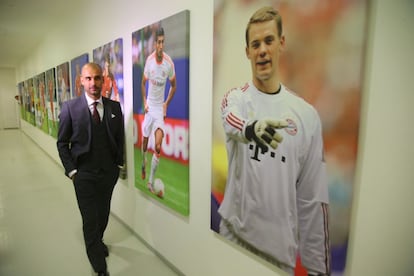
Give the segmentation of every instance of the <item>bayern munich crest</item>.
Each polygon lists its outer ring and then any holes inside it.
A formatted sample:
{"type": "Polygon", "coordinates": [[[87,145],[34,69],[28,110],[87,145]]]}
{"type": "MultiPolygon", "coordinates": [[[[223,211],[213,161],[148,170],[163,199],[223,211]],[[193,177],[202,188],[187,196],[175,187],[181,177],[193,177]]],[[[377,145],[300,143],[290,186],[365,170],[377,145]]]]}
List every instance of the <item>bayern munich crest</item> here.
{"type": "Polygon", "coordinates": [[[291,119],[286,119],[287,123],[288,121],[288,126],[285,128],[284,129],[289,135],[294,136],[297,134],[298,129],[296,123],[291,119]]]}

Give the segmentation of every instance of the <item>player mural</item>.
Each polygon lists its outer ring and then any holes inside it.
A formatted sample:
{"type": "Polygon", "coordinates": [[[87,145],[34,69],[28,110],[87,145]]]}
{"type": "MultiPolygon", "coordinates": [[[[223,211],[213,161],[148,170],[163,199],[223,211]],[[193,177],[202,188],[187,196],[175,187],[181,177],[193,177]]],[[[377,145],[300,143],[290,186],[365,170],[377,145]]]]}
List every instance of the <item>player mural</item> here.
{"type": "Polygon", "coordinates": [[[74,98],[80,96],[83,92],[83,88],[81,84],[81,69],[83,65],[89,62],[89,56],[86,52],[85,54],[79,56],[71,60],[71,71],[72,85],[72,89],[71,98],[74,98]]]}
{"type": "Polygon", "coordinates": [[[26,100],[25,93],[24,82],[19,82],[18,85],[19,104],[20,106],[20,115],[21,119],[26,120],[26,100]]]}
{"type": "Polygon", "coordinates": [[[117,39],[113,41],[93,50],[93,61],[97,63],[101,66],[103,70],[104,82],[102,89],[102,96],[120,102],[122,109],[123,107],[124,94],[123,89],[123,44],[122,39],[117,39]]]}
{"type": "Polygon", "coordinates": [[[28,80],[26,80],[22,82],[23,103],[24,108],[23,113],[24,111],[24,116],[22,117],[25,121],[30,122],[30,114],[29,116],[30,108],[30,97],[28,89],[28,80]]]}
{"type": "Polygon", "coordinates": [[[57,85],[57,89],[58,111],[57,115],[58,114],[60,113],[60,109],[63,102],[68,100],[71,99],[70,89],[69,70],[69,62],[66,62],[62,64],[57,66],[56,71],[57,85]]]}
{"type": "Polygon", "coordinates": [[[45,74],[46,97],[46,106],[48,122],[48,132],[52,137],[57,138],[58,121],[58,112],[57,114],[58,107],[56,91],[56,87],[55,68],[53,68],[46,71],[45,74]]]}
{"type": "MultiPolygon", "coordinates": [[[[124,112],[124,104],[123,106],[124,101],[123,60],[123,43],[122,39],[117,39],[93,50],[93,61],[101,66],[103,73],[103,83],[101,92],[102,96],[118,102],[120,102],[121,107],[124,112]]],[[[126,161],[124,163],[125,165],[120,171],[119,177],[122,179],[126,179],[127,173],[126,161]]],[[[127,156],[124,156],[125,161],[127,156]]],[[[126,153],[126,150],[123,151],[126,153]]]]}
{"type": "Polygon", "coordinates": [[[367,5],[366,1],[314,1],[306,5],[293,1],[216,1],[214,25],[213,104],[213,172],[211,195],[211,229],[292,275],[344,274],[349,233],[357,149],[364,51],[366,43],[367,5]]]}
{"type": "Polygon", "coordinates": [[[42,130],[46,133],[48,133],[48,121],[46,105],[46,97],[45,92],[46,94],[45,79],[45,73],[41,73],[34,77],[34,83],[33,88],[34,86],[35,104],[35,112],[36,126],[42,130]]]}
{"type": "Polygon", "coordinates": [[[31,78],[24,81],[24,89],[27,101],[26,116],[26,121],[35,126],[36,125],[35,120],[35,99],[33,83],[33,78],[31,78]]]}
{"type": "Polygon", "coordinates": [[[132,34],[133,86],[134,148],[135,174],[135,183],[136,187],[167,206],[184,215],[189,215],[189,155],[188,151],[189,101],[189,11],[184,11],[140,29],[132,34]]]}

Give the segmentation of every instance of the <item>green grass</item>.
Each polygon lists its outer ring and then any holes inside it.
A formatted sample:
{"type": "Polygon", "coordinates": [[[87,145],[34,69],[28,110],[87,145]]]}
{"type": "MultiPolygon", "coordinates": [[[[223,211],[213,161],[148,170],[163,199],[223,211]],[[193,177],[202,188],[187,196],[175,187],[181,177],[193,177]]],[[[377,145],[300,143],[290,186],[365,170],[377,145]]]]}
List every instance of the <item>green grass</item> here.
{"type": "Polygon", "coordinates": [[[33,125],[37,125],[35,123],[35,118],[34,113],[32,113],[28,111],[26,111],[26,121],[31,124],[33,125]]]}
{"type": "Polygon", "coordinates": [[[48,120],[48,124],[49,128],[48,132],[52,137],[57,138],[58,126],[58,121],[56,121],[48,120]]]}
{"type": "Polygon", "coordinates": [[[42,123],[40,127],[41,130],[47,134],[49,134],[48,121],[49,121],[48,118],[47,113],[46,115],[43,111],[42,118],[43,118],[42,123]]]}
{"type": "Polygon", "coordinates": [[[159,178],[163,181],[165,187],[164,198],[162,199],[151,193],[147,188],[147,184],[150,172],[152,153],[148,152],[147,157],[146,180],[141,179],[141,173],[142,155],[140,149],[134,148],[135,179],[134,183],[136,187],[153,198],[179,213],[183,215],[189,215],[189,166],[161,156],[159,164],[154,179],[159,178]]]}

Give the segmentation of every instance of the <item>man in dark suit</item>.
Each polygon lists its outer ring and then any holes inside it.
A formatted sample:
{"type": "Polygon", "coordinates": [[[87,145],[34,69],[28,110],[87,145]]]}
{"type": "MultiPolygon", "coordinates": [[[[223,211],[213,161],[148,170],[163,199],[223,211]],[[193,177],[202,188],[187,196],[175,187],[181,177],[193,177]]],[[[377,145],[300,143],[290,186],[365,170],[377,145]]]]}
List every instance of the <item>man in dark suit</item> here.
{"type": "Polygon", "coordinates": [[[57,143],[58,152],[67,176],[72,179],[83,223],[83,231],[86,249],[89,260],[94,270],[99,275],[109,275],[105,258],[108,254],[108,250],[103,241],[104,232],[108,223],[112,193],[119,175],[119,169],[123,166],[124,132],[124,125],[122,111],[119,103],[101,96],[101,90],[103,82],[102,69],[97,63],[87,63],[82,67],[81,82],[85,92],[81,96],[63,103],[59,117],[59,127],[57,143]]]}

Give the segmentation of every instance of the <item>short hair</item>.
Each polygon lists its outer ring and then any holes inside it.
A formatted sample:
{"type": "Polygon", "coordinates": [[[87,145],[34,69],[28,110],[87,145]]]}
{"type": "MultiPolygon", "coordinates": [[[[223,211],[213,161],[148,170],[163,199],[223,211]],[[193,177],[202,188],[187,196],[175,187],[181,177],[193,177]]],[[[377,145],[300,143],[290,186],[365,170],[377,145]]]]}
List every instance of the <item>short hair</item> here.
{"type": "Polygon", "coordinates": [[[164,36],[164,31],[163,27],[161,27],[157,29],[155,35],[156,40],[157,40],[159,36],[164,36]]]}
{"type": "Polygon", "coordinates": [[[283,36],[282,35],[282,19],[280,13],[272,7],[268,6],[266,6],[257,10],[250,18],[246,28],[245,36],[246,42],[246,46],[248,46],[249,40],[249,30],[251,25],[256,23],[260,23],[269,21],[274,20],[277,28],[279,37],[283,36]]]}

